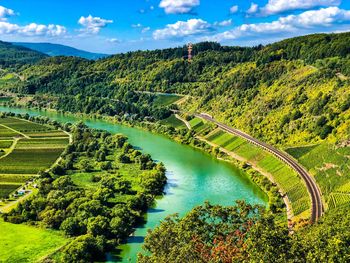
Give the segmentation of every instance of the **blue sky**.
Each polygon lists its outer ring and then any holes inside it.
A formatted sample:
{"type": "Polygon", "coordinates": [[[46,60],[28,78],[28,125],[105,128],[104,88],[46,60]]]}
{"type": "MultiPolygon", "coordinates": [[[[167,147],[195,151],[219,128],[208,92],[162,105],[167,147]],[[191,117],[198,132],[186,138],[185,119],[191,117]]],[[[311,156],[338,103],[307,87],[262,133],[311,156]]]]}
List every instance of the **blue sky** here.
{"type": "Polygon", "coordinates": [[[226,45],[240,45],[249,46],[268,43],[289,37],[318,32],[339,32],[350,31],[350,0],[213,0],[68,0],[0,0],[0,40],[7,41],[45,42],[64,44],[95,52],[114,53],[140,49],[150,49],[171,47],[181,45],[188,42],[211,41],[216,41],[226,45]]]}

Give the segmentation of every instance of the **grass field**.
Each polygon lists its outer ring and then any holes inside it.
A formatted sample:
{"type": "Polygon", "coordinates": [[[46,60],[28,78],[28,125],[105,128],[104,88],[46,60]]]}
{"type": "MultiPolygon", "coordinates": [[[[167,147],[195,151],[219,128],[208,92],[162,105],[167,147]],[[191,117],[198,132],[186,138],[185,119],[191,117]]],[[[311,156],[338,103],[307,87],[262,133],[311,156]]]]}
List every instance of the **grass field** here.
{"type": "Polygon", "coordinates": [[[41,258],[53,252],[68,242],[69,240],[60,233],[48,230],[36,228],[31,226],[23,225],[24,224],[19,225],[7,223],[0,219],[0,230],[1,228],[0,241],[1,246],[0,253],[0,262],[6,262],[10,263],[21,262],[36,262],[41,258]]]}
{"type": "Polygon", "coordinates": [[[273,176],[274,180],[280,187],[283,192],[287,194],[292,206],[293,210],[295,216],[307,216],[310,210],[310,202],[307,190],[305,186],[295,171],[271,154],[239,137],[227,133],[220,129],[217,129],[207,135],[206,139],[211,142],[234,153],[243,158],[248,162],[257,166],[273,176]]]}
{"type": "Polygon", "coordinates": [[[0,149],[5,149],[10,148],[13,142],[13,140],[0,140],[0,149]]]}
{"type": "Polygon", "coordinates": [[[182,98],[182,96],[174,95],[167,95],[157,94],[157,96],[154,102],[155,105],[160,106],[166,106],[170,105],[174,103],[180,99],[182,98]]]}
{"type": "Polygon", "coordinates": [[[183,122],[176,118],[174,114],[171,115],[171,116],[166,119],[162,120],[161,123],[161,124],[170,126],[176,128],[186,128],[185,124],[183,122]]]}
{"type": "Polygon", "coordinates": [[[30,148],[26,149],[16,149],[7,156],[7,157],[0,159],[0,174],[35,174],[42,170],[49,168],[63,152],[63,148],[51,148],[47,148],[39,149],[34,149],[30,148]]]}
{"type": "Polygon", "coordinates": [[[57,160],[69,142],[68,135],[61,131],[55,130],[51,127],[8,116],[7,118],[0,118],[0,148],[2,152],[0,156],[0,198],[6,197],[40,171],[47,169],[57,160]],[[3,155],[8,154],[7,157],[3,155]]]}
{"type": "Polygon", "coordinates": [[[71,175],[70,175],[74,183],[78,186],[84,188],[93,188],[99,184],[93,181],[94,175],[101,175],[101,173],[99,172],[93,173],[89,172],[91,173],[75,173],[71,175]]]}
{"type": "Polygon", "coordinates": [[[337,207],[346,203],[350,203],[350,151],[350,147],[337,148],[337,147],[325,144],[318,144],[320,145],[315,145],[303,147],[289,148],[286,151],[299,160],[301,164],[306,167],[315,178],[325,198],[326,203],[328,204],[329,208],[337,207]]]}
{"type": "Polygon", "coordinates": [[[205,135],[209,133],[212,130],[213,126],[209,123],[199,118],[196,117],[192,119],[189,122],[191,126],[191,127],[197,134],[201,135],[205,135]]]}
{"type": "MultiPolygon", "coordinates": [[[[152,173],[156,171],[140,171],[140,166],[136,163],[132,163],[124,164],[118,162],[118,174],[115,176],[121,177],[126,180],[131,182],[132,189],[135,191],[141,191],[140,183],[140,179],[144,173],[152,173]]],[[[79,186],[86,189],[92,189],[98,184],[93,180],[95,176],[103,177],[103,175],[108,172],[98,170],[97,166],[95,172],[77,172],[77,166],[75,171],[74,169],[70,175],[70,176],[75,184],[79,186]]],[[[109,160],[115,160],[122,152],[121,148],[108,157],[109,160]]],[[[82,160],[86,157],[81,157],[82,160]]]]}
{"type": "Polygon", "coordinates": [[[2,124],[10,128],[23,133],[29,132],[46,131],[54,129],[52,128],[47,126],[23,120],[15,118],[7,117],[9,118],[4,118],[0,119],[0,124],[2,124]]]}
{"type": "MultiPolygon", "coordinates": [[[[10,139],[16,136],[19,136],[19,133],[16,132],[9,129],[5,127],[0,125],[0,138],[1,140],[6,139],[10,139]]],[[[1,121],[0,119],[0,123],[1,125],[1,121]]]]}

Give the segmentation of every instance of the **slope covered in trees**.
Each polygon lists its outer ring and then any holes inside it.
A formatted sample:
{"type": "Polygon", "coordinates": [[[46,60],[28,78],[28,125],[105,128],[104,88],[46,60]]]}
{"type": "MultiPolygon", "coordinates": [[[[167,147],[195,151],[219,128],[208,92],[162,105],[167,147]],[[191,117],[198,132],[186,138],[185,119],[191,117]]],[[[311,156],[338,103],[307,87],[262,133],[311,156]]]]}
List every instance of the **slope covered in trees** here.
{"type": "Polygon", "coordinates": [[[28,48],[16,46],[9,43],[0,41],[0,67],[8,67],[17,65],[32,64],[38,61],[47,57],[45,54],[32,50],[28,48]]]}
{"type": "Polygon", "coordinates": [[[326,35],[313,35],[291,39],[266,46],[260,46],[252,48],[223,47],[215,43],[201,43],[194,46],[195,57],[192,63],[185,61],[186,48],[133,52],[117,55],[94,62],[76,58],[55,57],[40,61],[35,65],[23,68],[18,72],[25,81],[12,83],[10,90],[25,93],[49,94],[59,97],[57,107],[66,111],[92,113],[100,110],[101,114],[114,115],[122,112],[144,116],[157,115],[157,119],[168,116],[148,109],[145,105],[152,105],[152,98],[133,93],[133,91],[152,91],[187,94],[191,95],[194,99],[187,104],[186,109],[211,112],[217,117],[260,138],[275,144],[285,144],[299,142],[311,142],[326,139],[331,133],[337,139],[346,137],[348,121],[345,117],[350,107],[349,86],[350,49],[347,45],[350,33],[326,35]],[[96,97],[104,100],[104,108],[94,106],[96,97]]]}
{"type": "Polygon", "coordinates": [[[45,54],[51,56],[72,56],[79,57],[87,59],[95,60],[105,57],[109,56],[105,54],[93,53],[87,51],[81,50],[68,46],[58,44],[46,43],[38,43],[18,42],[14,42],[13,44],[17,46],[20,46],[28,48],[45,54]]]}

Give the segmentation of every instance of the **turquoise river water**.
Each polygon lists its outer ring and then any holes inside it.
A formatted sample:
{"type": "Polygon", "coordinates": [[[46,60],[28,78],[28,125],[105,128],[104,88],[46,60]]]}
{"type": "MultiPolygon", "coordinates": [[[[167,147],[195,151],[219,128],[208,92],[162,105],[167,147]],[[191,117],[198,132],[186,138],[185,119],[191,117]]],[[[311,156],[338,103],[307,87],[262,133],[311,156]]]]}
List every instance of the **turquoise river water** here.
{"type": "Polygon", "coordinates": [[[207,154],[201,151],[185,145],[182,145],[160,135],[155,134],[136,128],[132,128],[95,119],[85,119],[53,112],[41,111],[18,108],[0,107],[0,111],[46,116],[61,122],[75,122],[82,120],[91,128],[103,129],[112,133],[121,133],[127,136],[131,144],[141,148],[143,152],[151,154],[153,159],[164,163],[167,170],[168,183],[166,187],[165,194],[162,198],[158,199],[154,207],[149,210],[146,216],[147,222],[146,224],[137,228],[134,236],[129,238],[128,243],[120,247],[121,251],[119,255],[109,255],[109,262],[136,262],[137,253],[142,251],[142,247],[143,239],[148,229],[152,229],[158,225],[160,221],[168,215],[176,213],[183,215],[195,206],[202,204],[207,200],[214,204],[229,205],[234,204],[235,200],[244,200],[252,204],[259,204],[266,205],[267,197],[255,184],[251,183],[241,171],[235,167],[223,161],[219,161],[207,154]]]}

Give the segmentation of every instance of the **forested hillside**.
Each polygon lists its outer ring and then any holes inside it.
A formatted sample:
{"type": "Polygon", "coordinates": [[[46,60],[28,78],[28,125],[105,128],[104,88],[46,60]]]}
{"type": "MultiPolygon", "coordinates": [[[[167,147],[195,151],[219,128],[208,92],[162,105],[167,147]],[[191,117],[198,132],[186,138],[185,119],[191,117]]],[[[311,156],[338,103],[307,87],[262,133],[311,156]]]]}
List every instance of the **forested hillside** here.
{"type": "Polygon", "coordinates": [[[15,42],[14,45],[19,46],[25,47],[30,49],[35,50],[50,56],[72,56],[84,58],[94,60],[105,57],[109,56],[105,54],[93,53],[87,51],[81,50],[68,46],[56,44],[48,43],[33,43],[19,42],[15,42]]]}
{"type": "Polygon", "coordinates": [[[181,48],[151,51],[143,51],[121,54],[94,62],[87,61],[82,59],[57,57],[45,59],[30,67],[26,67],[18,72],[25,80],[12,85],[12,91],[28,93],[48,93],[59,97],[65,95],[63,101],[58,100],[58,107],[67,111],[92,113],[102,108],[92,99],[98,97],[108,99],[111,105],[105,102],[101,113],[112,115],[122,112],[136,114],[142,117],[152,115],[152,111],[144,113],[143,109],[135,109],[136,105],[148,105],[150,98],[145,99],[134,93],[130,95],[130,91],[155,91],[172,93],[189,94],[194,98],[187,103],[186,109],[194,111],[206,111],[212,113],[217,118],[275,144],[289,145],[314,142],[330,137],[333,141],[348,137],[350,97],[348,86],[350,73],[350,49],[348,45],[350,33],[328,35],[324,34],[301,37],[287,40],[264,47],[260,46],[252,48],[223,47],[215,43],[201,43],[194,46],[194,62],[188,63],[186,59],[186,47],[181,48]],[[116,107],[112,100],[117,100],[120,106],[116,107]]]}
{"type": "Polygon", "coordinates": [[[23,47],[16,46],[9,43],[4,42],[0,41],[0,68],[7,67],[12,67],[16,65],[18,65],[31,64],[36,62],[47,57],[48,56],[44,54],[27,48],[23,47]]]}

